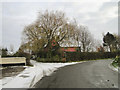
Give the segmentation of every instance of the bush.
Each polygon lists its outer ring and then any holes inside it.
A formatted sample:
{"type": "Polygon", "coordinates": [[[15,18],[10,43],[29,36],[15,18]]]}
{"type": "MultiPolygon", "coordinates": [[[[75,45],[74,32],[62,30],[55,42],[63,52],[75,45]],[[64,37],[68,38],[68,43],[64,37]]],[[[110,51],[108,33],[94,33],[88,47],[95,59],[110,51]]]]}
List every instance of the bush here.
{"type": "Polygon", "coordinates": [[[36,55],[38,56],[36,57],[45,58],[49,58],[53,57],[57,55],[60,57],[62,56],[60,51],[39,51],[36,55]]]}
{"type": "Polygon", "coordinates": [[[67,52],[66,55],[66,60],[69,61],[77,61],[90,60],[103,59],[111,58],[115,58],[115,56],[119,53],[117,52],[67,52]]]}
{"type": "Polygon", "coordinates": [[[51,57],[46,58],[42,58],[38,57],[37,56],[36,61],[41,62],[51,62],[49,63],[54,62],[66,62],[61,60],[63,59],[58,56],[60,55],[56,55],[51,57]]]}
{"type": "Polygon", "coordinates": [[[55,56],[53,56],[52,59],[54,61],[60,61],[60,57],[57,55],[55,56]]]}
{"type": "Polygon", "coordinates": [[[41,62],[45,62],[47,60],[44,58],[37,57],[36,61],[41,62]]]}
{"type": "Polygon", "coordinates": [[[116,56],[115,60],[112,62],[112,64],[114,67],[118,67],[119,66],[120,68],[120,56],[116,56]]]}

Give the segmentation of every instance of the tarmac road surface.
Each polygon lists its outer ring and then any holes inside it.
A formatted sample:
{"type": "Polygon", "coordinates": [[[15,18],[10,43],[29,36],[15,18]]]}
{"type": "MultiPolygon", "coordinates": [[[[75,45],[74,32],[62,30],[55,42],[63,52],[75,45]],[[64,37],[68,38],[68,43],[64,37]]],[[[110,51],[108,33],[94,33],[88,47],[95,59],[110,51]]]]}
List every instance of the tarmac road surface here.
{"type": "Polygon", "coordinates": [[[98,60],[94,61],[90,61],[77,64],[73,65],[66,66],[61,68],[54,72],[51,76],[47,76],[45,77],[37,83],[34,87],[37,88],[118,88],[118,72],[114,71],[109,67],[111,62],[113,61],[111,60],[98,60]]]}

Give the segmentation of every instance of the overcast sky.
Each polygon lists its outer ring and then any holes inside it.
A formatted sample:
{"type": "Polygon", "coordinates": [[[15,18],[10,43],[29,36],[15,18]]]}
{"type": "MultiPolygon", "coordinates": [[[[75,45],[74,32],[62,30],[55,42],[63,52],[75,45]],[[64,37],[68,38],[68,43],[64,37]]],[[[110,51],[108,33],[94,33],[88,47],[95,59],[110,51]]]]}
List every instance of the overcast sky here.
{"type": "MultiPolygon", "coordinates": [[[[84,25],[88,26],[89,30],[96,39],[102,40],[102,33],[106,33],[105,34],[108,32],[113,33],[118,33],[118,0],[89,0],[89,2],[86,0],[79,0],[79,2],[75,0],[73,1],[69,1],[67,0],[67,2],[63,1],[59,2],[56,0],[52,0],[52,2],[47,2],[50,0],[46,0],[43,2],[41,2],[37,0],[30,0],[26,2],[18,2],[14,0],[11,0],[11,2],[8,2],[8,0],[4,0],[7,2],[4,2],[0,3],[0,7],[2,4],[2,6],[0,9],[0,14],[1,12],[0,19],[2,19],[2,24],[0,21],[0,28],[2,25],[2,28],[0,32],[1,35],[2,33],[2,46],[10,48],[10,45],[14,45],[14,48],[16,51],[19,47],[21,43],[22,31],[23,31],[25,26],[30,24],[34,22],[36,19],[38,12],[42,12],[45,10],[59,10],[65,12],[67,17],[71,18],[75,18],[80,25],[84,25]],[[2,18],[1,16],[2,14],[2,18]]],[[[0,40],[1,42],[1,38],[0,40]]]]}

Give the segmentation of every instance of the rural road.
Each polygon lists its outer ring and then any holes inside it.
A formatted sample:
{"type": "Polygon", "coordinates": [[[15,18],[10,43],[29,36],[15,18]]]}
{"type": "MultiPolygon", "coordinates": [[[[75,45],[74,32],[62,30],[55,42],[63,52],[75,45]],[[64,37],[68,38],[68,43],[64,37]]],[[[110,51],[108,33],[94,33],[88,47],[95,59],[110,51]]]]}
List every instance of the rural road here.
{"type": "Polygon", "coordinates": [[[117,72],[112,70],[109,66],[112,61],[113,60],[98,60],[96,61],[90,61],[86,62],[73,65],[63,67],[54,72],[51,76],[47,76],[45,77],[41,80],[35,85],[35,88],[118,88],[118,74],[117,72]]]}

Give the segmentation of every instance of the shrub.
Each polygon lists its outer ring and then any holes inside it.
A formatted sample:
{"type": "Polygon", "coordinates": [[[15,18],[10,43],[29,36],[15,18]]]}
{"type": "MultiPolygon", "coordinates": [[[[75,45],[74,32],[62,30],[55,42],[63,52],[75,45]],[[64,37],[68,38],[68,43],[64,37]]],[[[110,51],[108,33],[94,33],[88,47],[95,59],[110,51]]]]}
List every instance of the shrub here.
{"type": "Polygon", "coordinates": [[[60,61],[60,57],[57,55],[52,57],[53,61],[60,61]]]}
{"type": "Polygon", "coordinates": [[[115,52],[68,52],[67,51],[66,56],[67,61],[77,61],[90,60],[103,59],[111,58],[115,58],[115,56],[119,53],[115,52]]]}
{"type": "Polygon", "coordinates": [[[44,58],[37,57],[36,60],[36,61],[41,62],[66,62],[61,60],[63,59],[58,56],[60,55],[55,55],[55,56],[44,58]]]}
{"type": "Polygon", "coordinates": [[[116,67],[120,66],[120,56],[116,56],[115,60],[112,62],[112,64],[115,68],[116,67]]]}
{"type": "Polygon", "coordinates": [[[41,62],[45,62],[47,60],[44,58],[37,57],[36,61],[41,62]]]}

